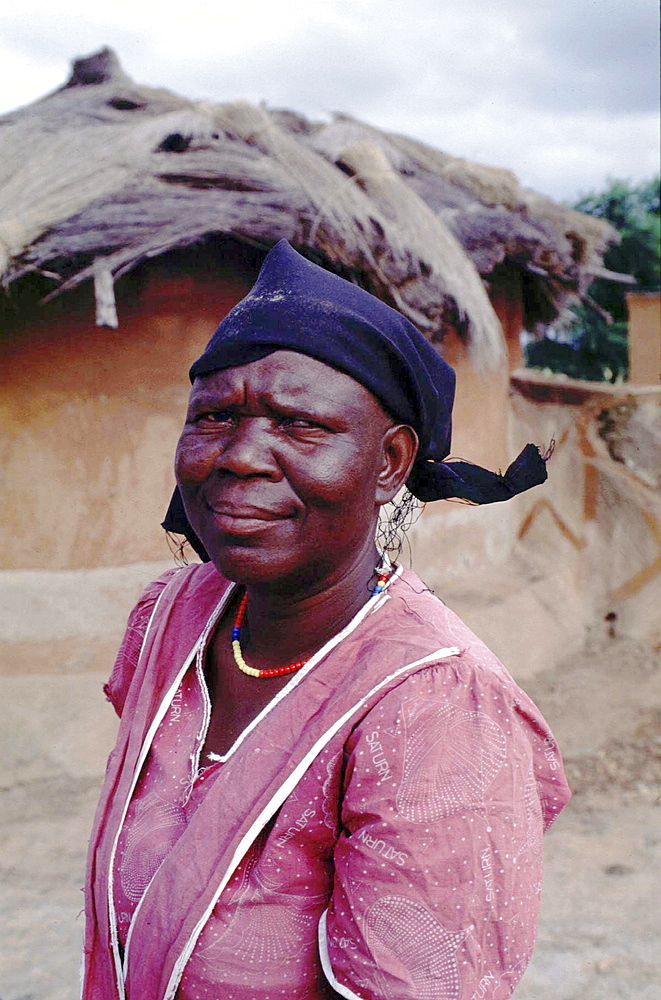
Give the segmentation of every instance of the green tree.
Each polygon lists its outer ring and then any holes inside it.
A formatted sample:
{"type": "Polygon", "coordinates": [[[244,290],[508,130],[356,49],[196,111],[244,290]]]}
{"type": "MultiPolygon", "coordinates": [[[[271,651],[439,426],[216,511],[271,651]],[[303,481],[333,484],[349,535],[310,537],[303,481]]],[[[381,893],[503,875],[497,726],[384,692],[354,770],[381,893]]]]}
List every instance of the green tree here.
{"type": "MultiPolygon", "coordinates": [[[[577,378],[614,381],[627,375],[628,367],[626,291],[633,287],[598,277],[589,287],[587,300],[573,309],[574,320],[555,334],[529,344],[526,350],[527,364],[532,367],[545,367],[577,378]]],[[[608,250],[604,258],[604,265],[608,270],[633,276],[638,290],[658,289],[661,279],[661,244],[660,177],[635,184],[621,180],[610,180],[604,190],[581,197],[573,207],[580,211],[609,221],[619,232],[620,242],[608,250]]]]}

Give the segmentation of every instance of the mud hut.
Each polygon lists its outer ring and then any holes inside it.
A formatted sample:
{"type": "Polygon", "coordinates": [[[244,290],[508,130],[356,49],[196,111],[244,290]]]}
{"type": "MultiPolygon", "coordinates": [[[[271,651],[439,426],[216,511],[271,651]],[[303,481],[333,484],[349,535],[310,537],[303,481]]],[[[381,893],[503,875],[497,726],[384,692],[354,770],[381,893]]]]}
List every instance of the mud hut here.
{"type": "Polygon", "coordinates": [[[508,375],[520,363],[519,333],[549,324],[570,299],[582,295],[614,233],[607,225],[521,188],[512,173],[460,160],[414,140],[377,129],[341,114],[328,123],[313,122],[291,112],[237,103],[192,102],[165,90],[137,86],[123,71],[114,53],[107,49],[75,62],[67,84],[38,102],[0,118],[0,269],[3,285],[0,308],[6,474],[1,502],[7,515],[1,553],[5,568],[60,569],[122,565],[166,556],[158,523],[172,486],[171,457],[187,394],[185,372],[221,317],[248,289],[268,248],[283,236],[307,256],[365,287],[399,309],[440,348],[459,373],[455,452],[476,461],[506,464],[513,454],[508,375]]]}

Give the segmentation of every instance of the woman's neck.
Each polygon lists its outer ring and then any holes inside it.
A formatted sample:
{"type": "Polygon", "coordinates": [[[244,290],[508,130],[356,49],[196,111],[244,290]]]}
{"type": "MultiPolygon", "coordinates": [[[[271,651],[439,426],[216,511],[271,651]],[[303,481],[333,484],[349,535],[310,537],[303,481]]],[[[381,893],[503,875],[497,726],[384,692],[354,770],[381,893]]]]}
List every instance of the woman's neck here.
{"type": "Polygon", "coordinates": [[[283,592],[274,587],[247,587],[248,601],[245,621],[242,631],[241,644],[247,660],[257,668],[275,667],[297,659],[308,658],[346,626],[370,598],[377,581],[380,556],[372,543],[360,556],[325,582],[322,588],[283,592]]]}

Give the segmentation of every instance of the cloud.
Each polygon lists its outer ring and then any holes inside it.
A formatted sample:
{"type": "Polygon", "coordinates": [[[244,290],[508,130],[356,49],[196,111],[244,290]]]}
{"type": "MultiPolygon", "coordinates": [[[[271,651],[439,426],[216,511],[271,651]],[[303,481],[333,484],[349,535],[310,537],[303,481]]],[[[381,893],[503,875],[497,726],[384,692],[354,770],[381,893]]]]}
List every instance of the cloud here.
{"type": "Polygon", "coordinates": [[[565,0],[560,4],[547,7],[555,13],[530,25],[525,39],[539,59],[539,71],[531,75],[529,93],[536,105],[563,111],[581,109],[611,113],[655,111],[658,107],[658,20],[653,5],[644,0],[609,0],[605,2],[576,4],[571,0],[565,0]]]}
{"type": "Polygon", "coordinates": [[[320,52],[319,39],[302,30],[292,32],[284,49],[267,45],[253,49],[248,59],[242,54],[219,59],[215,58],[197,61],[191,80],[190,68],[184,59],[172,65],[169,84],[192,82],[197,95],[217,99],[243,97],[255,101],[265,100],[270,106],[284,106],[314,115],[359,107],[363,113],[395,100],[401,84],[401,69],[381,54],[366,51],[362,44],[335,25],[324,30],[324,51],[320,52]]]}
{"type": "Polygon", "coordinates": [[[0,51],[0,92],[7,93],[7,111],[65,82],[70,59],[108,43],[116,48],[126,71],[140,83],[167,87],[186,96],[224,101],[242,97],[322,118],[337,110],[421,139],[447,151],[513,169],[526,183],[560,197],[601,184],[607,174],[639,177],[654,171],[658,106],[658,16],[650,0],[422,0],[330,0],[313,5],[304,0],[252,0],[249,19],[239,5],[214,4],[204,0],[187,0],[185,15],[175,0],[116,0],[112,6],[91,5],[80,0],[60,0],[56,17],[46,0],[26,0],[20,11],[6,10],[0,24],[5,56],[0,51]]]}

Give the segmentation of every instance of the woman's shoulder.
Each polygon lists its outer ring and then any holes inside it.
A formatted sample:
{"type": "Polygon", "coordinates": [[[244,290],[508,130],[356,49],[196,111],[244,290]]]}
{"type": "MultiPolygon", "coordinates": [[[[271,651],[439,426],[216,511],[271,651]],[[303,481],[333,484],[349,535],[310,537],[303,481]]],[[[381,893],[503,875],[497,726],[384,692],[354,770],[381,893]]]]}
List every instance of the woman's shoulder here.
{"type": "Polygon", "coordinates": [[[404,636],[407,629],[413,630],[407,619],[414,625],[416,636],[423,635],[430,654],[383,699],[383,704],[396,712],[403,703],[412,699],[444,706],[451,704],[464,711],[478,711],[495,717],[515,716],[533,730],[548,734],[548,727],[537,708],[493,652],[466,624],[460,617],[431,592],[413,572],[405,571],[398,579],[392,595],[401,605],[395,620],[397,629],[404,636]]]}
{"type": "Polygon", "coordinates": [[[172,602],[191,600],[200,587],[208,587],[211,579],[216,587],[225,581],[220,580],[216,571],[208,564],[193,564],[183,567],[171,567],[147,585],[139,599],[129,614],[125,632],[109,680],[104,686],[104,693],[120,716],[131,680],[135,672],[148,628],[157,607],[167,591],[171,592],[172,602]]]}
{"type": "Polygon", "coordinates": [[[437,648],[458,647],[460,656],[454,661],[458,669],[465,671],[484,670],[488,674],[494,673],[503,678],[509,678],[509,674],[493,652],[488,647],[452,609],[447,605],[411,570],[403,570],[391,584],[391,594],[399,628],[405,628],[408,620],[415,622],[417,629],[423,631],[429,644],[437,648]]]}
{"type": "Polygon", "coordinates": [[[542,803],[547,826],[569,797],[556,741],[542,713],[511,676],[495,655],[458,617],[428,590],[420,592],[418,577],[401,582],[414,584],[412,595],[402,597],[408,609],[429,631],[426,642],[435,643],[438,655],[432,653],[375,701],[353,729],[345,748],[352,754],[361,753],[367,761],[377,751],[384,753],[388,761],[410,762],[412,767],[435,748],[432,756],[438,768],[450,767],[449,758],[455,752],[471,754],[483,751],[484,761],[494,754],[510,761],[519,761],[526,780],[532,772],[542,803]]]}

